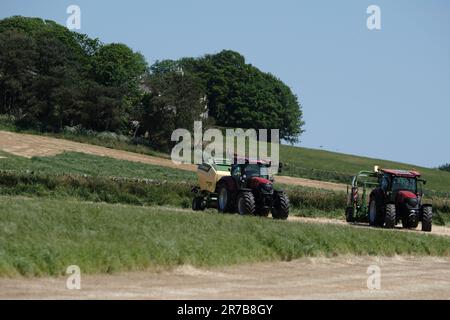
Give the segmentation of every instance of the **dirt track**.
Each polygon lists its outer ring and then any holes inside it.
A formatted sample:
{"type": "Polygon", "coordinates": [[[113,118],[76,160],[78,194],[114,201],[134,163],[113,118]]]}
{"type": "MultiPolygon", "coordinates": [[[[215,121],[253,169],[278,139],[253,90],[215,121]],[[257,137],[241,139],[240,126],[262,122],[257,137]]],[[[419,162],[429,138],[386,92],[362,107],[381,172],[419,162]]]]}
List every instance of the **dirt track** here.
{"type": "MultiPolygon", "coordinates": [[[[288,220],[293,222],[316,223],[334,224],[341,225],[349,225],[356,228],[367,228],[374,229],[365,223],[353,223],[349,224],[343,220],[324,218],[312,218],[302,217],[290,216],[288,220]]],[[[417,229],[404,229],[399,224],[396,228],[395,232],[407,232],[416,233],[421,235],[425,235],[430,234],[444,236],[450,236],[450,227],[433,225],[431,233],[426,233],[421,231],[421,227],[420,222],[417,229]]],[[[385,229],[377,228],[377,230],[388,232],[392,232],[394,230],[389,230],[385,229]]]]}
{"type": "MultiPolygon", "coordinates": [[[[80,143],[62,139],[58,139],[50,137],[26,134],[22,134],[3,131],[0,131],[0,150],[16,155],[30,158],[34,156],[51,156],[59,154],[65,151],[72,152],[76,152],[109,157],[121,160],[125,160],[168,167],[190,171],[196,171],[196,165],[178,165],[172,162],[171,160],[119,150],[112,149],[93,145],[80,143]]],[[[338,190],[342,191],[346,190],[346,185],[342,184],[282,176],[277,176],[276,180],[280,183],[332,190],[338,190]]]]}
{"type": "Polygon", "coordinates": [[[403,257],[380,258],[374,257],[340,257],[338,258],[308,258],[287,262],[263,263],[211,269],[198,269],[191,266],[182,266],[170,271],[149,271],[126,273],[111,275],[86,275],[81,277],[81,290],[68,290],[65,286],[66,278],[0,279],[0,299],[16,298],[21,299],[450,299],[450,259],[429,257],[425,258],[403,257]],[[368,290],[367,285],[367,268],[372,265],[380,266],[381,275],[381,288],[377,290],[368,290]]]}

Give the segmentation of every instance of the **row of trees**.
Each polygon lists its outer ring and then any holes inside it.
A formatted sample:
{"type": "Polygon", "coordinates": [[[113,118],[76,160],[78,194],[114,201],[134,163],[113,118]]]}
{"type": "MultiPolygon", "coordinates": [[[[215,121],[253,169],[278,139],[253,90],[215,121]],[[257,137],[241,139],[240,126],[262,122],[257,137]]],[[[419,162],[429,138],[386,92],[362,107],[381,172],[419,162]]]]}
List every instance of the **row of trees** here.
{"type": "Polygon", "coordinates": [[[164,149],[170,147],[170,133],[177,128],[191,128],[195,120],[201,120],[201,116],[207,109],[209,116],[208,121],[222,127],[261,128],[279,128],[282,138],[291,142],[297,141],[302,132],[303,125],[301,108],[296,97],[286,85],[270,74],[264,73],[246,62],[240,54],[232,51],[226,51],[198,58],[186,58],[176,61],[166,60],[158,62],[149,67],[143,56],[123,44],[104,44],[85,35],[73,32],[54,22],[37,18],[12,17],[0,21],[0,113],[13,116],[18,126],[40,130],[58,132],[69,126],[78,126],[97,131],[112,131],[144,138],[155,147],[164,149]]]}

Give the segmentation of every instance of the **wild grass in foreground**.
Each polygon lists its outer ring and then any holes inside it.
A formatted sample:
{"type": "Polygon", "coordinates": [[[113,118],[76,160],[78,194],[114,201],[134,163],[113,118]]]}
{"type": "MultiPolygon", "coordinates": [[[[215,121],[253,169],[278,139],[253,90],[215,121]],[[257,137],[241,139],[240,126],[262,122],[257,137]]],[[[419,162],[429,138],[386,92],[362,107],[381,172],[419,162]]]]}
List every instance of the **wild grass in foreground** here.
{"type": "Polygon", "coordinates": [[[322,224],[307,224],[253,217],[244,217],[211,213],[176,212],[172,209],[153,207],[140,207],[69,201],[0,197],[0,276],[25,276],[62,275],[69,265],[78,265],[83,273],[103,273],[161,267],[166,268],[184,264],[199,266],[227,265],[262,261],[289,260],[306,256],[331,256],[348,254],[363,255],[417,255],[450,256],[450,238],[421,234],[322,224]]]}

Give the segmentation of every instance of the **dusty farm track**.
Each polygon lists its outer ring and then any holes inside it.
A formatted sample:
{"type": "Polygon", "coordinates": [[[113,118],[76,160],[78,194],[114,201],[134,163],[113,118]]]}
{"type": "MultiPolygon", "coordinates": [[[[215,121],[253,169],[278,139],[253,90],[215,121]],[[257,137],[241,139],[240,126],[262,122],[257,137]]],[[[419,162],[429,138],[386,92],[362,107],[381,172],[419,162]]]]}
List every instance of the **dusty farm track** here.
{"type": "Polygon", "coordinates": [[[81,290],[67,290],[65,286],[66,278],[30,278],[0,279],[0,299],[14,298],[19,299],[450,299],[450,259],[430,257],[349,257],[331,258],[308,258],[287,262],[275,262],[208,269],[200,269],[189,266],[182,266],[169,271],[148,271],[124,273],[109,275],[86,275],[81,277],[81,290]],[[381,271],[381,288],[377,290],[368,290],[367,285],[367,268],[372,265],[379,266],[381,271]]]}
{"type": "MultiPolygon", "coordinates": [[[[87,144],[44,136],[14,133],[12,132],[0,131],[0,150],[16,155],[30,158],[34,156],[51,156],[66,152],[77,152],[100,156],[104,156],[117,159],[143,163],[191,171],[195,171],[197,166],[191,165],[179,165],[175,164],[169,159],[167,159],[130,152],[118,150],[87,144]]],[[[346,185],[342,184],[282,176],[277,176],[276,180],[280,183],[332,190],[342,191],[346,191],[346,185]]]]}
{"type": "Polygon", "coordinates": [[[292,222],[315,223],[319,223],[341,225],[348,225],[357,228],[366,228],[378,230],[388,232],[408,232],[415,233],[419,235],[425,235],[430,234],[442,236],[450,236],[450,227],[433,225],[430,233],[421,231],[421,227],[420,222],[417,229],[404,229],[399,225],[393,230],[372,227],[367,224],[363,223],[348,223],[343,220],[327,218],[322,218],[320,217],[316,218],[302,217],[290,216],[287,220],[292,222]]]}

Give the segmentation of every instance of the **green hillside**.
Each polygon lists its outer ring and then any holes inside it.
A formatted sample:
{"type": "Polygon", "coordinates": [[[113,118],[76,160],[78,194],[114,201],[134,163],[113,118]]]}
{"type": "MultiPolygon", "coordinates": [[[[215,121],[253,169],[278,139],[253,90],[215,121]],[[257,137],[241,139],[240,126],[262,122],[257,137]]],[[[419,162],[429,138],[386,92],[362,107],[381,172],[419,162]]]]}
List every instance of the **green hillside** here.
{"type": "Polygon", "coordinates": [[[307,148],[288,146],[283,145],[280,149],[280,158],[284,166],[282,175],[303,177],[320,180],[329,181],[333,181],[345,183],[349,183],[349,177],[357,172],[361,170],[373,170],[374,165],[387,168],[409,169],[410,170],[414,168],[423,174],[423,178],[428,180],[427,189],[444,193],[450,193],[450,172],[435,169],[425,168],[418,166],[390,161],[363,157],[307,148]]]}

